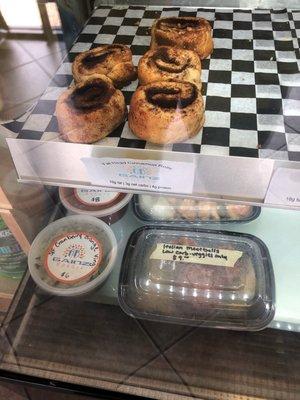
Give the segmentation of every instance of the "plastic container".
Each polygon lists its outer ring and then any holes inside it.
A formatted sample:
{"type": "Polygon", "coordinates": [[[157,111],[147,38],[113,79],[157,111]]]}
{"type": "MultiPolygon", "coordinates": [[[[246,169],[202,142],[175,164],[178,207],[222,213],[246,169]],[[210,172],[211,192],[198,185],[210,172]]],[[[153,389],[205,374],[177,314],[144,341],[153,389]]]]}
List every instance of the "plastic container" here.
{"type": "Polygon", "coordinates": [[[270,323],[274,316],[275,300],[274,277],[269,253],[263,242],[254,236],[223,231],[191,230],[184,228],[147,226],[136,230],[129,240],[122,264],[119,285],[119,303],[126,313],[137,318],[189,325],[253,331],[262,329],[270,323]]]}
{"type": "Polygon", "coordinates": [[[14,237],[2,219],[0,219],[0,276],[4,276],[14,278],[20,278],[23,274],[27,266],[27,257],[14,237]]]}
{"type": "Polygon", "coordinates": [[[260,212],[260,207],[230,203],[199,200],[190,198],[186,198],[170,196],[144,195],[134,195],[134,211],[137,217],[142,220],[153,223],[173,223],[186,224],[191,223],[195,224],[212,223],[250,222],[259,216],[260,212]]]}
{"type": "Polygon", "coordinates": [[[109,275],[113,268],[117,253],[117,241],[110,227],[102,221],[96,218],[89,216],[69,216],[56,221],[50,224],[38,234],[33,242],[29,253],[28,260],[29,270],[33,279],[39,287],[48,292],[55,295],[70,296],[85,294],[89,292],[102,283],[109,275]]]}
{"type": "Polygon", "coordinates": [[[81,214],[90,215],[101,219],[110,224],[114,223],[121,219],[125,213],[128,205],[133,195],[124,193],[113,192],[96,189],[80,189],[66,188],[60,187],[59,192],[60,198],[62,203],[67,210],[73,214],[81,214]]]}

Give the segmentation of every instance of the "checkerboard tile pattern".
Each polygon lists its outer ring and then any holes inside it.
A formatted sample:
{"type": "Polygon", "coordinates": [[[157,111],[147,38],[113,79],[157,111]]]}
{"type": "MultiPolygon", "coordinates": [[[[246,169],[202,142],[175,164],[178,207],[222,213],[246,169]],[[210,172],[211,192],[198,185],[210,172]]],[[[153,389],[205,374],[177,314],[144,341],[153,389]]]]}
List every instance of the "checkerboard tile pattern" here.
{"type": "MultiPolygon", "coordinates": [[[[166,146],[165,149],[173,151],[220,155],[284,159],[300,161],[300,11],[288,10],[265,10],[213,9],[180,7],[128,6],[112,7],[104,6],[96,9],[71,49],[68,57],[58,70],[50,85],[25,123],[18,137],[39,140],[60,140],[55,112],[55,104],[59,95],[72,81],[71,66],[74,59],[79,52],[96,47],[100,44],[121,43],[131,47],[135,65],[149,47],[152,23],[156,18],[170,16],[201,16],[206,18],[213,28],[214,50],[211,56],[202,62],[203,95],[206,105],[206,124],[197,136],[183,143],[166,146]]],[[[124,123],[107,137],[95,144],[101,146],[110,146],[155,149],[162,149],[137,138],[130,131],[128,124],[124,123]]],[[[128,106],[132,95],[137,86],[137,81],[122,89],[128,106]]]]}

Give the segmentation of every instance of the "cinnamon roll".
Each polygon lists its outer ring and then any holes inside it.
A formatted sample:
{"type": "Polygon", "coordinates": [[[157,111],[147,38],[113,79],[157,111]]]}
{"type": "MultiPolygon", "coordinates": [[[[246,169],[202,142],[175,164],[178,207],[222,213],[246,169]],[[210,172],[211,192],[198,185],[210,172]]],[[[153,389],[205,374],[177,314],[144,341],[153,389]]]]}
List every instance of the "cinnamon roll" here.
{"type": "Polygon", "coordinates": [[[213,49],[213,42],[211,32],[211,27],[208,21],[203,18],[197,17],[169,17],[165,18],[162,18],[155,21],[152,27],[152,32],[151,49],[155,49],[159,46],[171,46],[178,47],[195,51],[199,55],[200,59],[204,59],[210,55],[213,49]]]}
{"type": "Polygon", "coordinates": [[[98,75],[95,77],[91,76],[90,78],[71,87],[61,94],[56,105],[56,113],[58,121],[59,130],[64,140],[69,142],[80,143],[93,143],[105,137],[121,124],[124,120],[127,114],[127,110],[122,92],[113,86],[109,78],[98,75]]]}
{"type": "Polygon", "coordinates": [[[131,102],[128,122],[130,128],[134,134],[140,138],[155,144],[163,144],[180,142],[196,135],[204,123],[204,106],[202,97],[200,91],[196,85],[190,82],[174,81],[162,81],[140,86],[133,95],[131,102]]]}
{"type": "Polygon", "coordinates": [[[72,66],[72,72],[76,82],[87,79],[92,75],[99,74],[104,75],[111,79],[115,87],[120,88],[124,87],[137,78],[137,73],[132,61],[132,55],[131,51],[127,46],[119,44],[113,44],[109,45],[105,45],[80,53],[75,59],[72,66]]]}
{"type": "Polygon", "coordinates": [[[201,89],[201,63],[198,56],[194,51],[171,47],[163,46],[154,50],[150,50],[139,60],[138,71],[139,84],[144,85],[152,82],[168,80],[174,80],[187,81],[195,84],[201,89]]]}

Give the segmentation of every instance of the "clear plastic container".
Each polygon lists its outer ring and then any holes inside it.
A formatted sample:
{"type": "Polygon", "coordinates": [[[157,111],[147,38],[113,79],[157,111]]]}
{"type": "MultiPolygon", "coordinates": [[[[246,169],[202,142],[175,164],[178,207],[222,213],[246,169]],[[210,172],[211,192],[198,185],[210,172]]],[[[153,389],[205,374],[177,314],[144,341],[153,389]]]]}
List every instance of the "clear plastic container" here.
{"type": "Polygon", "coordinates": [[[27,267],[27,257],[14,237],[2,219],[0,217],[0,276],[4,276],[12,278],[20,278],[23,274],[27,267]]]}
{"type": "Polygon", "coordinates": [[[133,195],[132,194],[122,193],[96,189],[82,189],[66,188],[60,187],[59,192],[60,198],[62,203],[67,210],[73,214],[81,214],[90,215],[101,219],[110,224],[114,223],[121,219],[125,213],[128,205],[133,195]]]}
{"type": "Polygon", "coordinates": [[[251,221],[258,217],[260,213],[260,207],[255,207],[250,205],[246,205],[230,203],[200,200],[180,197],[155,195],[142,195],[134,195],[134,211],[137,217],[144,221],[155,223],[178,223],[182,224],[193,223],[193,224],[214,223],[245,222],[251,221]]]}
{"type": "Polygon", "coordinates": [[[29,253],[28,260],[29,270],[33,279],[40,288],[54,295],[69,296],[84,294],[89,292],[102,283],[109,275],[114,265],[117,253],[117,242],[114,234],[110,227],[102,221],[94,217],[88,216],[70,216],[58,220],[50,224],[38,234],[33,242],[29,253]]]}
{"type": "Polygon", "coordinates": [[[274,316],[275,304],[275,295],[273,271],[269,253],[263,242],[254,236],[223,231],[191,230],[184,228],[147,226],[137,230],[131,236],[124,256],[119,283],[119,302],[124,311],[130,315],[138,318],[189,325],[254,331],[262,329],[268,325],[274,316]]]}

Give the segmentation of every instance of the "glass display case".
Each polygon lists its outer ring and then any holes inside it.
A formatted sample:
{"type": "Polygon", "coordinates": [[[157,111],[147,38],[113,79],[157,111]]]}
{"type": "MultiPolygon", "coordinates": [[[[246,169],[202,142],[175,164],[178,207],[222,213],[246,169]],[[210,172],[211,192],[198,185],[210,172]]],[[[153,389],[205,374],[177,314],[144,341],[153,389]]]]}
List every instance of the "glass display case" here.
{"type": "Polygon", "coordinates": [[[160,399],[298,399],[300,395],[300,268],[300,6],[297,1],[249,1],[229,0],[221,4],[215,1],[44,1],[26,0],[27,5],[13,0],[10,5],[0,1],[0,215],[0,289],[1,335],[0,380],[21,384],[21,399],[93,397],[107,399],[147,398],[160,399]],[[11,11],[14,5],[28,17],[25,22],[11,11]]]}

